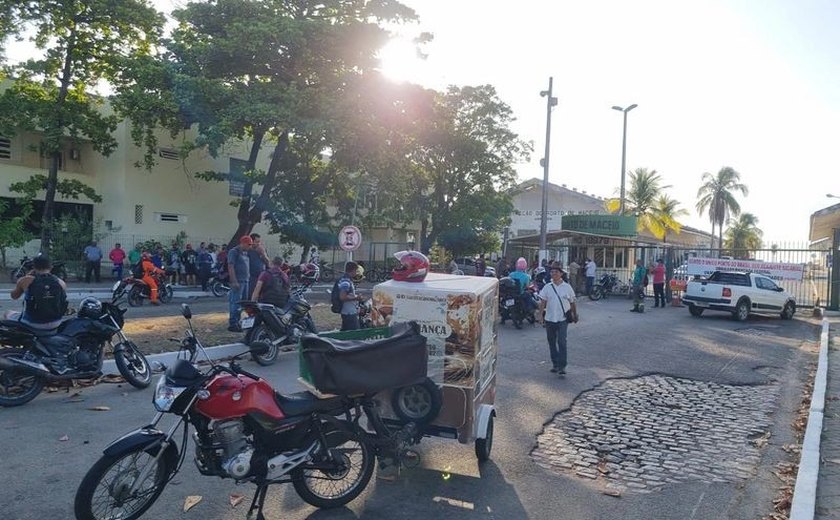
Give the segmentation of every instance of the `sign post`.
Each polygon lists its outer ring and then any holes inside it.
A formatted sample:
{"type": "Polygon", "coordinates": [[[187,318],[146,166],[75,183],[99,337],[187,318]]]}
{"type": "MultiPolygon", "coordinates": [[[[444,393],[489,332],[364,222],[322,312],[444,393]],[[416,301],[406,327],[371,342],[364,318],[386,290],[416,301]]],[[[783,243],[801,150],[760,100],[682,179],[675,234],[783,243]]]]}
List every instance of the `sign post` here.
{"type": "Polygon", "coordinates": [[[352,261],[353,257],[353,251],[357,250],[361,245],[362,241],[362,236],[358,227],[351,225],[342,228],[338,235],[338,242],[341,249],[347,252],[347,261],[352,261]]]}

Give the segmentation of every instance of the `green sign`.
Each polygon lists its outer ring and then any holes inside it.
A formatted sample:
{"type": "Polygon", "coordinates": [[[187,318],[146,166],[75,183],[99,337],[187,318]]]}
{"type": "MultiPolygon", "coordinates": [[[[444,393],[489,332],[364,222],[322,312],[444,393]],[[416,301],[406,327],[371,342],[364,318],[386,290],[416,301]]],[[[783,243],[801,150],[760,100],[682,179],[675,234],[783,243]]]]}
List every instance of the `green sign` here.
{"type": "Polygon", "coordinates": [[[636,236],[637,232],[637,220],[635,216],[603,215],[566,215],[561,218],[561,228],[565,231],[575,231],[593,234],[627,237],[628,236],[636,236]]]}

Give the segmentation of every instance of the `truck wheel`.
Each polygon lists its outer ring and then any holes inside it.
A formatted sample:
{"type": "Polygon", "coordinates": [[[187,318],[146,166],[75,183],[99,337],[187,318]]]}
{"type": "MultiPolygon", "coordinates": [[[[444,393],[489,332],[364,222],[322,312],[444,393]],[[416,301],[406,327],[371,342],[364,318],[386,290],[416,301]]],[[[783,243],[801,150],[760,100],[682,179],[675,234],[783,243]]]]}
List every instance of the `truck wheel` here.
{"type": "Polygon", "coordinates": [[[702,315],[705,309],[700,308],[693,304],[689,304],[688,308],[691,315],[697,317],[703,316],[702,315]]]}
{"type": "Polygon", "coordinates": [[[733,315],[734,319],[742,322],[747,320],[749,316],[750,308],[750,301],[746,298],[742,298],[738,303],[735,311],[733,315]]]}
{"type": "Polygon", "coordinates": [[[796,306],[794,302],[788,301],[785,305],[781,314],[781,318],[785,320],[789,320],[793,318],[796,310],[796,306]]]}

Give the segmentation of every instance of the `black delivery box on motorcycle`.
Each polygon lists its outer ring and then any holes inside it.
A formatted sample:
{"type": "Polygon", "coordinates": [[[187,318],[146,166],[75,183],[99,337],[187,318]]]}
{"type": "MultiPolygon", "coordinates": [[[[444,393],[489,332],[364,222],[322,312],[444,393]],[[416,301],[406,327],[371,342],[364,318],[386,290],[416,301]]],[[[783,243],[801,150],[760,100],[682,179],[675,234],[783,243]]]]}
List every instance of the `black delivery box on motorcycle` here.
{"type": "Polygon", "coordinates": [[[345,395],[374,394],[386,389],[414,384],[423,381],[427,375],[428,361],[427,340],[420,332],[416,322],[394,324],[390,329],[388,336],[372,340],[338,340],[312,334],[301,337],[301,355],[311,378],[310,382],[322,393],[345,395]]]}

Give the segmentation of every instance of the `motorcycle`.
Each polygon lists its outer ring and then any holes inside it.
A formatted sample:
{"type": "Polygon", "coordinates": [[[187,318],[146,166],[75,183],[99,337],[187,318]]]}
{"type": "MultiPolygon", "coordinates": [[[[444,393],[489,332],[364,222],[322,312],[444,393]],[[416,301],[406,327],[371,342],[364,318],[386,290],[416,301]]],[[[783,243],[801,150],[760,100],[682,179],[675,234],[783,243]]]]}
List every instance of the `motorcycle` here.
{"type": "Polygon", "coordinates": [[[230,291],[229,278],[228,274],[224,269],[218,268],[213,273],[208,282],[210,288],[213,295],[217,297],[226,296],[230,291]]]}
{"type": "Polygon", "coordinates": [[[125,310],[116,305],[108,303],[101,303],[101,315],[95,318],[82,315],[84,307],[84,301],[78,316],[65,320],[54,330],[34,329],[19,321],[9,320],[0,321],[0,343],[7,348],[0,349],[0,406],[19,406],[31,401],[40,393],[46,383],[79,379],[87,379],[100,376],[104,357],[104,347],[106,342],[112,346],[116,367],[128,383],[137,388],[146,388],[151,383],[151,369],[148,362],[137,346],[126,337],[122,330],[125,310]]]}
{"type": "Polygon", "coordinates": [[[507,320],[511,320],[517,329],[521,329],[525,320],[532,324],[536,321],[535,311],[536,305],[530,304],[530,300],[536,303],[536,287],[533,283],[529,284],[524,293],[520,294],[518,282],[508,277],[503,277],[499,282],[499,308],[501,319],[501,324],[504,324],[507,320]]]}
{"type": "MultiPolygon", "coordinates": [[[[121,298],[126,297],[128,304],[133,307],[142,306],[145,299],[150,299],[151,295],[150,287],[140,278],[136,278],[133,276],[129,276],[116,282],[112,288],[112,302],[118,302],[121,298]]],[[[167,303],[171,302],[174,294],[174,289],[171,283],[166,282],[166,278],[165,274],[156,274],[152,276],[157,280],[158,286],[158,296],[161,303],[167,303]]]]}
{"type": "MultiPolygon", "coordinates": [[[[10,276],[10,281],[15,284],[17,280],[31,272],[34,268],[33,261],[34,260],[25,255],[20,261],[20,265],[11,271],[10,276]]],[[[51,273],[61,279],[67,281],[68,275],[64,262],[54,262],[51,269],[51,273]]]]}
{"type": "Polygon", "coordinates": [[[364,329],[373,327],[372,316],[372,299],[368,299],[364,301],[359,303],[359,320],[360,328],[364,329]]]}
{"type": "Polygon", "coordinates": [[[282,309],[270,304],[246,300],[239,302],[246,314],[239,324],[246,333],[244,343],[249,346],[257,342],[264,342],[268,344],[268,348],[265,353],[252,355],[253,360],[263,366],[269,366],[275,362],[280,351],[293,350],[303,334],[317,332],[314,322],[310,314],[311,306],[302,295],[309,285],[303,285],[293,290],[287,303],[282,309]]]}
{"type": "Polygon", "coordinates": [[[335,508],[347,504],[364,491],[372,475],[376,458],[401,462],[417,455],[406,448],[420,441],[422,435],[417,422],[391,426],[384,422],[371,395],[342,395],[321,399],[308,392],[285,395],[276,392],[267,381],[242,369],[235,361],[243,355],[258,353],[268,346],[259,341],[225,365],[213,363],[194,333],[189,305],[182,303],[183,315],[190,325],[181,343],[183,355],[159,378],[153,398],[156,414],[151,423],[112,442],[84,477],[76,492],[74,510],[76,520],[137,519],[151,507],[181,468],[186,458],[192,425],[195,463],[201,474],[253,483],[257,488],[247,514],[248,519],[265,520],[263,509],[268,485],[290,482],[303,501],[320,508],[335,508]],[[165,414],[174,414],[178,421],[165,432],[157,427],[165,414]],[[211,365],[202,372],[194,365],[199,351],[205,354],[211,365]],[[182,427],[181,443],[177,442],[175,434],[182,427]],[[367,429],[359,423],[364,416],[367,429]]]}
{"type": "Polygon", "coordinates": [[[617,294],[628,295],[628,297],[633,297],[630,294],[630,286],[620,281],[614,273],[604,273],[600,279],[592,288],[588,297],[595,302],[603,298],[607,299],[610,295],[617,294]]]}

